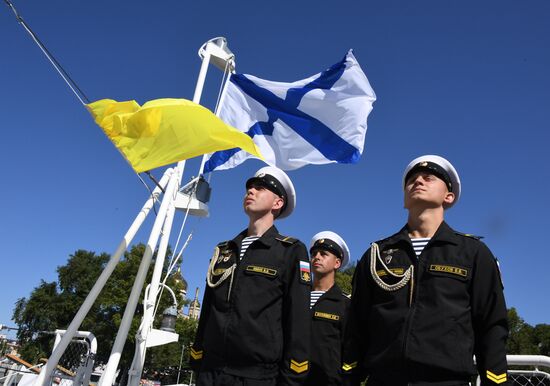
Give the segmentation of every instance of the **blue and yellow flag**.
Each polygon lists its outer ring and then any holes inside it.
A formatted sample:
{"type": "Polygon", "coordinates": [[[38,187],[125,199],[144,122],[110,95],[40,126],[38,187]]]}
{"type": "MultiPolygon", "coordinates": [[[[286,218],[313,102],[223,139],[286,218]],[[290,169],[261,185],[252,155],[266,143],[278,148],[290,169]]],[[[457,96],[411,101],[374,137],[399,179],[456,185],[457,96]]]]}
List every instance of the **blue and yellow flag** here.
{"type": "Polygon", "coordinates": [[[137,173],[143,172],[162,166],[208,153],[237,147],[262,159],[260,151],[249,136],[226,124],[205,107],[184,99],[166,99],[149,100],[142,107],[135,100],[120,102],[109,99],[102,99],[86,105],[96,122],[126,159],[137,173]]]}

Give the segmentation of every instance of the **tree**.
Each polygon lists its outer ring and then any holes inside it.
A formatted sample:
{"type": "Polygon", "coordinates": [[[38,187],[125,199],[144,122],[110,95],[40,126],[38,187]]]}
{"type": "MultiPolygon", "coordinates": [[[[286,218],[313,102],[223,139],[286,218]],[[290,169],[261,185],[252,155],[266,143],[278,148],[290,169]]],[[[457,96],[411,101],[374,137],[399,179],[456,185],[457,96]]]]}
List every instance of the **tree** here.
{"type": "Polygon", "coordinates": [[[516,309],[512,307],[512,308],[508,310],[508,314],[509,336],[507,344],[507,353],[519,355],[524,354],[532,354],[537,352],[537,348],[533,341],[533,327],[526,323],[518,314],[516,309]]]}
{"type": "Polygon", "coordinates": [[[344,293],[348,294],[352,294],[352,280],[356,267],[355,263],[342,270],[336,272],[335,281],[337,285],[341,288],[344,293]]]}
{"type": "Polygon", "coordinates": [[[150,348],[147,352],[146,359],[146,375],[149,379],[158,380],[163,384],[175,384],[178,380],[178,371],[181,366],[182,372],[178,383],[188,383],[189,373],[189,349],[194,339],[199,320],[179,318],[176,322],[176,331],[179,335],[179,341],[167,345],[150,348]]]}
{"type": "MultiPolygon", "coordinates": [[[[70,256],[66,265],[57,268],[58,281],[48,283],[43,281],[34,289],[29,297],[19,299],[15,306],[13,318],[19,329],[17,336],[21,345],[20,354],[26,360],[34,364],[40,357],[49,357],[53,344],[53,335],[49,332],[67,327],[107,263],[110,256],[104,253],[98,255],[91,251],[78,250],[70,256]]],[[[91,331],[98,339],[98,351],[95,363],[106,363],[123,315],[126,303],[135,279],[145,248],[142,243],[132,247],[123,257],[81,325],[80,330],[91,331]]],[[[143,306],[138,304],[120,361],[121,374],[126,372],[133,358],[135,337],[143,312],[143,306]]],[[[171,275],[166,283],[177,295],[180,307],[186,302],[181,295],[184,284],[180,278],[171,275]]],[[[184,322],[177,321],[176,329],[180,334],[180,341],[186,343],[194,338],[194,329],[184,322]]],[[[158,306],[159,313],[155,318],[155,326],[159,326],[163,310],[172,304],[172,296],[164,291],[158,306]]],[[[155,361],[155,366],[162,366],[163,360],[148,356],[149,362],[155,361]]],[[[152,263],[145,283],[150,282],[153,269],[152,263]]],[[[143,299],[143,291],[139,299],[143,299]]]]}
{"type": "Polygon", "coordinates": [[[537,324],[533,329],[533,342],[534,346],[538,348],[538,354],[541,355],[550,356],[550,325],[546,324],[537,324]]]}

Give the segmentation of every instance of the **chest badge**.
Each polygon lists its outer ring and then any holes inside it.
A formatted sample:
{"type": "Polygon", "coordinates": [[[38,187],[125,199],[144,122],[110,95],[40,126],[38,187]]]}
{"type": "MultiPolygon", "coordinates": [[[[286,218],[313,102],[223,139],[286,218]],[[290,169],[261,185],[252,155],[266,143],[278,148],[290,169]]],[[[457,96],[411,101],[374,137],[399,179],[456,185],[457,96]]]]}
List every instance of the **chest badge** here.
{"type": "Polygon", "coordinates": [[[392,262],[393,255],[391,255],[399,250],[396,249],[389,249],[387,250],[382,252],[382,255],[386,255],[384,257],[384,261],[386,265],[390,264],[391,260],[392,262]]]}
{"type": "Polygon", "coordinates": [[[226,262],[231,258],[232,252],[230,249],[225,249],[221,250],[218,256],[217,262],[218,264],[224,262],[226,262]]]}

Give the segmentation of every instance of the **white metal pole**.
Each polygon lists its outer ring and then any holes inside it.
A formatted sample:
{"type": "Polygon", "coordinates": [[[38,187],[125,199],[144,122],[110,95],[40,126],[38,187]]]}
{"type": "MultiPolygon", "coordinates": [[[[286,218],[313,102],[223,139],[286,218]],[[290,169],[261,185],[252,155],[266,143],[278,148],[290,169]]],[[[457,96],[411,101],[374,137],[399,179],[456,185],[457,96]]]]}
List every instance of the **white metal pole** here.
{"type": "Polygon", "coordinates": [[[35,383],[38,386],[44,386],[49,383],[49,379],[70,342],[73,338],[84,319],[120,260],[121,255],[125,251],[144,221],[161,192],[161,187],[165,187],[172,172],[167,170],[164,174],[159,183],[160,187],[154,189],[152,194],[143,206],[126,233],[115,252],[111,257],[109,261],[75,316],[60,341],[56,346],[47,362],[43,367],[35,383]]]}
{"type": "MultiPolygon", "coordinates": [[[[226,95],[226,91],[229,83],[231,74],[230,74],[225,81],[225,84],[223,85],[223,89],[221,94],[218,106],[216,108],[215,115],[219,117],[220,109],[224,101],[226,95]]],[[[202,157],[200,166],[198,172],[198,176],[199,176],[204,173],[203,172],[204,166],[206,162],[207,154],[204,154],[202,157]]],[[[234,63],[234,58],[230,60],[234,63]]],[[[228,66],[230,67],[234,67],[234,65],[232,66],[228,66]]]]}
{"type": "Polygon", "coordinates": [[[211,56],[207,48],[205,52],[201,66],[193,98],[193,103],[199,103],[201,98],[202,93],[210,60],[211,56]]]}
{"type": "Polygon", "coordinates": [[[182,344],[182,348],[180,356],[179,366],[178,369],[178,373],[177,377],[176,384],[179,384],[182,363],[184,352],[185,346],[186,345],[182,344]]]}
{"type": "MultiPolygon", "coordinates": [[[[154,320],[154,311],[159,300],[158,295],[161,282],[160,280],[164,266],[167,249],[173,221],[175,209],[174,203],[178,186],[176,183],[173,189],[164,224],[160,241],[149,291],[145,300],[145,311],[143,316],[140,330],[136,333],[136,350],[132,368],[129,375],[128,382],[128,386],[138,386],[141,378],[141,374],[145,358],[146,346],[146,341],[154,320]]],[[[169,198],[167,190],[165,200],[169,198]]]]}
{"type": "Polygon", "coordinates": [[[110,357],[104,372],[98,383],[99,386],[110,386],[113,384],[120,358],[135,311],[153,254],[155,248],[170,204],[172,200],[172,196],[178,181],[177,177],[177,173],[173,173],[173,169],[169,169],[171,172],[167,188],[160,207],[159,212],[153,226],[146,249],[139,267],[127,305],[111,352],[110,357]]]}

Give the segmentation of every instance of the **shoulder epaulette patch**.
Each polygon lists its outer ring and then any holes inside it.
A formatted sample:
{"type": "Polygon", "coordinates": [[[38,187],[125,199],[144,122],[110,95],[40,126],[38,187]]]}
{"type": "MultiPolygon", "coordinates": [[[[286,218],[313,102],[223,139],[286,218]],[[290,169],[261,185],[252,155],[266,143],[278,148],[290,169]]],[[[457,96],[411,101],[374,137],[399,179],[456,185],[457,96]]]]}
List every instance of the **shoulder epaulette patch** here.
{"type": "Polygon", "coordinates": [[[458,232],[455,231],[455,234],[471,238],[478,240],[480,240],[484,238],[484,236],[482,236],[471,234],[466,233],[458,232]]]}
{"type": "Polygon", "coordinates": [[[277,235],[276,240],[283,242],[283,243],[292,244],[296,243],[298,240],[298,239],[286,236],[278,236],[277,235]]]}
{"type": "Polygon", "coordinates": [[[222,248],[228,246],[229,242],[230,241],[224,241],[219,243],[218,242],[217,247],[222,248]]]}
{"type": "Polygon", "coordinates": [[[310,262],[300,260],[299,262],[300,276],[300,281],[305,284],[310,284],[311,282],[310,262]]]}

